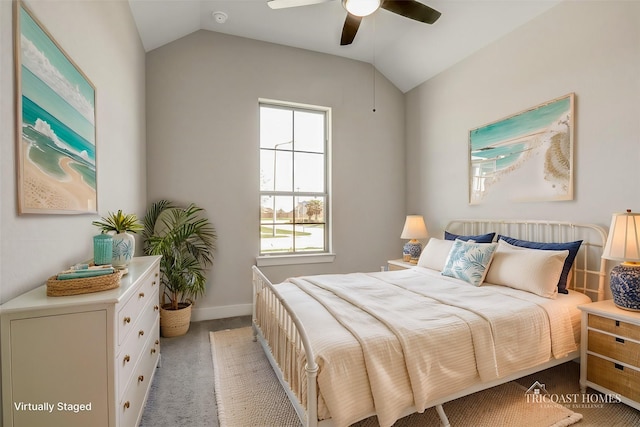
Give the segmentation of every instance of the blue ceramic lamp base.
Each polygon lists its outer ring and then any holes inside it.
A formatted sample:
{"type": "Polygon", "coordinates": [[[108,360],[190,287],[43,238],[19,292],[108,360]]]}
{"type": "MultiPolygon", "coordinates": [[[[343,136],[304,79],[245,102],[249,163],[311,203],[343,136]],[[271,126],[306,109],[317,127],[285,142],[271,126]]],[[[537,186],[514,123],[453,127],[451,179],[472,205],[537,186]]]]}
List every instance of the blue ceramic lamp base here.
{"type": "Polygon", "coordinates": [[[417,264],[419,258],[422,250],[422,245],[417,239],[412,239],[404,245],[403,250],[403,260],[408,254],[410,258],[409,262],[413,264],[417,264]]]}
{"type": "Polygon", "coordinates": [[[616,265],[612,270],[610,278],[610,285],[615,305],[622,309],[634,311],[640,311],[640,264],[625,264],[616,265]]]}

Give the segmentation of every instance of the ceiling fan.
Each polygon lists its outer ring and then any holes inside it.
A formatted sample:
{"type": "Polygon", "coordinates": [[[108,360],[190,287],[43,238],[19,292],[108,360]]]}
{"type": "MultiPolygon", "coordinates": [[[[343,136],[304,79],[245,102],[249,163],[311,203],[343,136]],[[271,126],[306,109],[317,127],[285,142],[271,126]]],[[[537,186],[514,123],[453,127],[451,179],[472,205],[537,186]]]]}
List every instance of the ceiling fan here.
{"type": "MultiPolygon", "coordinates": [[[[440,12],[415,0],[341,0],[343,6],[347,12],[347,16],[343,27],[340,44],[344,46],[352,43],[359,28],[362,18],[371,15],[380,8],[382,8],[392,12],[423,23],[432,24],[441,16],[440,12]]],[[[333,0],[270,0],[267,3],[270,8],[277,9],[311,5],[328,2],[333,0]]]]}

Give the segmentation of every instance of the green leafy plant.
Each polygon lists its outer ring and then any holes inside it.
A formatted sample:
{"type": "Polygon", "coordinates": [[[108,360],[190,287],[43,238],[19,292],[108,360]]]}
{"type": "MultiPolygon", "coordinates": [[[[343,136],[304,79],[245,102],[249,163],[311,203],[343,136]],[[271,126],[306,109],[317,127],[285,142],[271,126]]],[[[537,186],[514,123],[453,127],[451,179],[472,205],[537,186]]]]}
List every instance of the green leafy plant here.
{"type": "Polygon", "coordinates": [[[138,220],[136,214],[123,214],[121,209],[116,212],[118,213],[109,212],[106,217],[102,217],[100,221],[93,221],[92,224],[100,228],[103,234],[114,230],[117,233],[121,233],[126,231],[134,233],[143,230],[143,226],[138,220]]]}
{"type": "Polygon", "coordinates": [[[143,220],[144,228],[142,235],[144,244],[143,250],[146,255],[162,255],[160,263],[161,281],[164,286],[164,294],[170,301],[167,308],[175,310],[204,294],[206,285],[206,268],[212,264],[215,247],[216,234],[215,229],[207,218],[203,216],[205,210],[193,204],[183,207],[178,207],[166,200],[161,200],[154,203],[148,210],[143,220]]]}

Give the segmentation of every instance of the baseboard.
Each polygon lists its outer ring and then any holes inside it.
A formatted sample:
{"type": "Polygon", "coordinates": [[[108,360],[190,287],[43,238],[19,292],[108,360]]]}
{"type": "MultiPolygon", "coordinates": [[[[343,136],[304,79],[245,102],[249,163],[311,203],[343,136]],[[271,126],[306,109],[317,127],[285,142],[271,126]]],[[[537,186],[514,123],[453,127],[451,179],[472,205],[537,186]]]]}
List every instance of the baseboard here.
{"type": "Polygon", "coordinates": [[[191,321],[198,321],[209,320],[241,316],[252,315],[252,304],[242,304],[240,305],[235,305],[199,308],[193,307],[191,321]]]}

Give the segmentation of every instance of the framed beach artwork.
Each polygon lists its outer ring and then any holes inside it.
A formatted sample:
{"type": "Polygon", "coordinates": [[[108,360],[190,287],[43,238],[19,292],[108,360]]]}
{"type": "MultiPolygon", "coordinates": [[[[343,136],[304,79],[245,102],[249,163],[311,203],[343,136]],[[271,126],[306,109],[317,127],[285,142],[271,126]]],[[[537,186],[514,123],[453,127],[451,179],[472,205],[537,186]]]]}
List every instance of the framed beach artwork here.
{"type": "Polygon", "coordinates": [[[74,214],[97,213],[95,89],[93,85],[22,2],[16,2],[14,11],[17,115],[17,163],[18,213],[74,214]]]}
{"type": "Polygon", "coordinates": [[[504,201],[553,201],[573,199],[574,94],[569,94],[536,106],[508,117],[471,130],[469,134],[469,204],[477,204],[504,201]]]}

